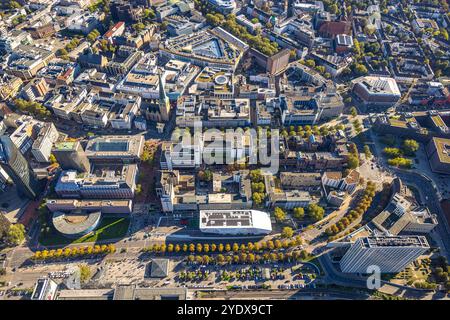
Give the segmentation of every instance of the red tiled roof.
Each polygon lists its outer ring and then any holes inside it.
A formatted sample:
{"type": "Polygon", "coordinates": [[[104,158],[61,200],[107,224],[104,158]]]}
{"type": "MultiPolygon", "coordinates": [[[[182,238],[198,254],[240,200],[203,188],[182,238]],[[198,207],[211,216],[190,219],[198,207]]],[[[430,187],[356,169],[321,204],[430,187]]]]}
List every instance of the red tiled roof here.
{"type": "Polygon", "coordinates": [[[117,23],[104,34],[104,37],[107,38],[112,37],[114,32],[121,27],[125,23],[122,21],[120,21],[117,23]]]}
{"type": "Polygon", "coordinates": [[[7,106],[6,104],[2,103],[0,103],[0,115],[5,115],[13,113],[7,106]]]}
{"type": "Polygon", "coordinates": [[[350,25],[348,22],[344,21],[327,21],[329,22],[325,22],[320,26],[319,31],[322,34],[333,35],[335,36],[339,34],[345,34],[349,35],[351,34],[351,30],[350,25]]]}

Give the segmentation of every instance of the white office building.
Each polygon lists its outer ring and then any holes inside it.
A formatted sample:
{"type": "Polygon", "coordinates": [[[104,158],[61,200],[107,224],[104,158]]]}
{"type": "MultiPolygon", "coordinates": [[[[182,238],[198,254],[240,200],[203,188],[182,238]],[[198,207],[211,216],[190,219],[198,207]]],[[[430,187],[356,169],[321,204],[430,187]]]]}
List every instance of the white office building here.
{"type": "Polygon", "coordinates": [[[236,8],[236,2],[233,0],[208,0],[209,3],[218,11],[225,14],[229,14],[233,12],[236,8]]]}
{"type": "Polygon", "coordinates": [[[209,233],[225,235],[263,235],[271,233],[272,227],[269,213],[256,210],[200,210],[199,218],[200,220],[199,226],[201,231],[205,233],[209,233]]]}
{"type": "Polygon", "coordinates": [[[56,128],[53,123],[46,123],[42,129],[41,129],[37,138],[33,143],[31,151],[33,155],[38,162],[49,162],[52,148],[53,144],[58,140],[59,134],[56,128]]]}
{"type": "Polygon", "coordinates": [[[42,278],[37,281],[31,297],[31,300],[54,300],[56,299],[57,289],[58,286],[56,282],[49,278],[42,278]]]}
{"type": "Polygon", "coordinates": [[[379,267],[381,273],[397,273],[401,271],[408,265],[414,261],[431,247],[424,236],[372,236],[358,239],[351,246],[340,261],[340,266],[343,273],[367,273],[369,267],[374,266],[379,267]]]}

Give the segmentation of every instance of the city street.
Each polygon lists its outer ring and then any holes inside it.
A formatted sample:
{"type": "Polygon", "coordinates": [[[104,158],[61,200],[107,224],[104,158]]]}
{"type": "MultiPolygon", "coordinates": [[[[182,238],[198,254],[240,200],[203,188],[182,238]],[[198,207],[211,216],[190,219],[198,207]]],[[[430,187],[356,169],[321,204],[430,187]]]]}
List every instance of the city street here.
{"type": "MultiPolygon", "coordinates": [[[[343,273],[338,270],[335,264],[333,264],[328,254],[324,253],[318,258],[324,270],[326,283],[333,283],[337,285],[348,287],[362,288],[367,289],[367,276],[360,276],[353,274],[343,273]]],[[[435,292],[431,290],[416,289],[416,288],[399,285],[394,283],[381,280],[382,285],[379,291],[404,297],[410,299],[423,299],[427,300],[434,299],[450,299],[445,293],[439,292],[435,292]]]]}
{"type": "MultiPolygon", "coordinates": [[[[375,150],[375,155],[378,159],[377,163],[387,169],[391,174],[395,174],[405,183],[414,186],[419,191],[422,202],[428,207],[431,212],[436,214],[438,219],[438,224],[435,230],[437,231],[442,242],[441,250],[443,255],[450,259],[450,229],[446,218],[440,204],[442,198],[441,197],[440,192],[434,181],[423,172],[420,169],[410,170],[399,169],[394,167],[388,166],[387,162],[382,152],[382,146],[377,136],[376,136],[371,129],[370,132],[375,150]]],[[[422,160],[418,160],[424,166],[429,163],[422,156],[422,160]]]]}
{"type": "Polygon", "coordinates": [[[365,300],[371,297],[367,294],[354,291],[352,292],[346,292],[329,289],[318,289],[307,289],[299,291],[293,290],[273,290],[251,291],[219,291],[221,290],[210,291],[196,290],[197,294],[193,294],[200,300],[207,299],[234,300],[235,299],[266,300],[336,300],[334,299],[343,300],[365,300]]]}

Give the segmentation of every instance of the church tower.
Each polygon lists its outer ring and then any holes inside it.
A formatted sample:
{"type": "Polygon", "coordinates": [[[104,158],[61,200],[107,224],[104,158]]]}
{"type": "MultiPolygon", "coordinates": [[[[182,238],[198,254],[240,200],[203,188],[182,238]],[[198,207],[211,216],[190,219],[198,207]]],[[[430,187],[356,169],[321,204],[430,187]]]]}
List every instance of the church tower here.
{"type": "Polygon", "coordinates": [[[161,117],[161,121],[164,122],[164,121],[168,121],[170,116],[170,104],[169,99],[166,94],[165,92],[164,85],[162,79],[161,73],[158,74],[159,82],[159,112],[161,117]]]}

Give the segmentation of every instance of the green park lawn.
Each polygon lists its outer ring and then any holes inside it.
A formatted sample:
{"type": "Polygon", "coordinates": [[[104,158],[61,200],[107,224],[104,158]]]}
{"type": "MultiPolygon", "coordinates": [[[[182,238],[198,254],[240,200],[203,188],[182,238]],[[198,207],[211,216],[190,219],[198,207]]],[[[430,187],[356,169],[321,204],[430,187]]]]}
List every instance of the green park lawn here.
{"type": "Polygon", "coordinates": [[[129,218],[102,218],[100,224],[97,229],[90,233],[77,239],[73,239],[67,238],[60,234],[54,229],[52,228],[48,234],[41,234],[39,240],[39,244],[47,246],[56,245],[79,244],[83,243],[104,241],[110,239],[123,238],[126,234],[129,226],[130,220],[129,218]]]}

